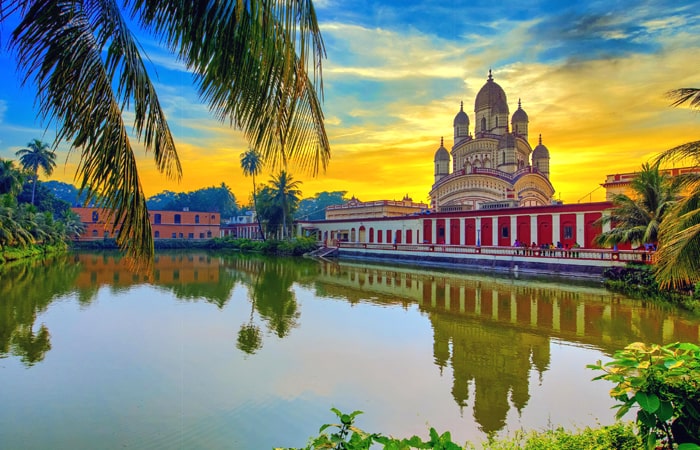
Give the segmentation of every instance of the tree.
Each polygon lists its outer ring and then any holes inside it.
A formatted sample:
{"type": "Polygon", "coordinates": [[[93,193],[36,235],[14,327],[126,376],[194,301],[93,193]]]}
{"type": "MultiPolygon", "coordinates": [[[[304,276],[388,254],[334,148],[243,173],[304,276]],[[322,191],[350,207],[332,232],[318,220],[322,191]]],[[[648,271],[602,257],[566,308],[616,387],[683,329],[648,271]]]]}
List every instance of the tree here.
{"type": "Polygon", "coordinates": [[[602,224],[610,223],[614,226],[611,230],[596,236],[597,245],[611,246],[623,243],[630,243],[634,246],[646,243],[657,243],[659,239],[659,228],[667,213],[677,196],[678,188],[669,177],[660,172],[658,163],[652,165],[645,163],[630,183],[632,195],[619,194],[612,199],[613,207],[608,215],[604,215],[600,222],[602,224]]]}
{"type": "Polygon", "coordinates": [[[292,219],[293,213],[298,205],[299,199],[301,192],[298,188],[301,182],[292,180],[294,178],[283,169],[277,176],[273,176],[269,183],[272,190],[274,202],[281,207],[282,215],[282,236],[284,239],[287,235],[287,219],[292,219]]]}
{"type": "Polygon", "coordinates": [[[263,166],[263,160],[260,154],[255,149],[251,148],[240,155],[241,167],[245,176],[252,176],[253,186],[253,206],[256,212],[256,216],[258,225],[258,229],[263,241],[266,239],[262,229],[257,200],[256,190],[255,175],[260,174],[263,166]]]}
{"type": "Polygon", "coordinates": [[[328,206],[335,205],[340,205],[346,203],[348,199],[344,198],[348,191],[337,191],[329,192],[326,191],[315,194],[315,197],[302,199],[299,203],[299,206],[295,214],[295,219],[304,220],[321,220],[325,219],[325,210],[328,206]]]}
{"type": "MultiPolygon", "coordinates": [[[[683,287],[700,281],[700,174],[694,173],[684,173],[676,177],[682,196],[669,213],[669,217],[662,225],[660,232],[660,243],[655,270],[655,275],[661,286],[683,287]]],[[[691,161],[696,168],[700,167],[700,141],[694,141],[672,148],[661,153],[657,158],[658,163],[668,162],[691,161]]],[[[679,106],[687,104],[694,109],[700,109],[700,88],[682,88],[668,92],[669,97],[673,100],[672,106],[679,106]]]]}
{"type": "Polygon", "coordinates": [[[21,189],[23,181],[22,173],[14,167],[13,161],[5,160],[0,159],[0,194],[16,195],[21,189]]]}
{"type": "Polygon", "coordinates": [[[123,2],[87,0],[60,2],[49,0],[0,0],[0,21],[19,21],[8,42],[16,55],[18,70],[36,85],[39,116],[57,126],[56,146],[65,141],[81,156],[76,176],[88,198],[110,211],[113,228],[120,224],[119,245],[132,256],[153,258],[153,241],[145,197],[141,186],[133,145],[134,139],[142,143],[146,151],[153,153],[157,169],[176,180],[181,177],[182,170],[168,123],[142,58],[142,51],[129,24],[136,23],[142,30],[155,35],[193,73],[200,95],[217,119],[242,129],[248,141],[261,151],[264,159],[274,167],[293,160],[314,174],[326,166],[331,153],[317,91],[322,88],[321,65],[325,50],[311,0],[289,0],[280,2],[219,0],[182,2],[171,0],[127,0],[123,2]],[[133,134],[129,134],[125,117],[133,117],[133,134]]]}
{"type": "Polygon", "coordinates": [[[30,171],[33,175],[31,204],[34,204],[36,185],[38,180],[39,168],[46,176],[51,175],[56,164],[56,157],[55,152],[51,150],[50,144],[45,143],[38,139],[35,139],[27,144],[27,148],[21,149],[15,153],[24,169],[30,171]]]}

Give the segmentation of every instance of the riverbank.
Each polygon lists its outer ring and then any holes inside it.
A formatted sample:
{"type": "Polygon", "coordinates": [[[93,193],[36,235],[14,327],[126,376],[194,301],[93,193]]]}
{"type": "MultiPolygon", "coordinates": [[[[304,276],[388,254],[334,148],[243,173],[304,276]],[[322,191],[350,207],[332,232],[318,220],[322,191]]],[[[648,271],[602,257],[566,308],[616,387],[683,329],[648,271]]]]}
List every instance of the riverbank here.
{"type": "Polygon", "coordinates": [[[629,262],[634,261],[643,262],[649,255],[634,251],[615,251],[604,249],[528,249],[515,247],[465,246],[421,244],[363,244],[343,242],[338,244],[336,253],[339,258],[360,259],[402,264],[406,263],[453,269],[466,269],[502,273],[516,275],[521,274],[576,278],[603,281],[603,271],[610,268],[623,267],[629,262]]]}
{"type": "MultiPolygon", "coordinates": [[[[154,239],[154,246],[156,250],[227,250],[282,256],[301,256],[317,248],[316,241],[311,238],[294,238],[286,240],[280,240],[268,239],[264,241],[228,237],[207,239],[154,239]]],[[[118,250],[119,248],[114,239],[97,239],[93,240],[83,240],[74,242],[72,248],[80,250],[118,250]]]]}
{"type": "Polygon", "coordinates": [[[630,264],[626,266],[607,269],[603,273],[605,287],[612,291],[622,293],[632,298],[644,300],[651,300],[660,304],[668,304],[700,315],[700,289],[698,285],[690,286],[683,290],[661,289],[653,274],[653,267],[645,265],[630,264]]]}
{"type": "Polygon", "coordinates": [[[68,245],[64,243],[59,244],[45,245],[38,245],[34,244],[23,247],[6,247],[0,250],[0,264],[2,264],[17,260],[65,252],[68,248],[68,245]]]}

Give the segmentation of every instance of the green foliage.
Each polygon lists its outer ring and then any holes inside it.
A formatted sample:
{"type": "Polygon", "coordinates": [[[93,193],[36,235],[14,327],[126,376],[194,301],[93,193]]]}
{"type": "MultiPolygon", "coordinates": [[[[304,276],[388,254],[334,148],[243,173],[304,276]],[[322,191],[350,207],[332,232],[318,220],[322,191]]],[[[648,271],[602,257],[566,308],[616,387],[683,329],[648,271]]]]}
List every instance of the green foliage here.
{"type": "Polygon", "coordinates": [[[577,432],[570,432],[561,427],[542,431],[518,431],[513,438],[499,440],[491,439],[482,446],[483,450],[549,450],[592,449],[601,450],[605,449],[628,450],[636,450],[642,447],[642,441],[635,433],[634,424],[618,422],[612,425],[595,428],[587,427],[577,432]]]}
{"type": "MultiPolygon", "coordinates": [[[[576,432],[568,431],[561,427],[542,431],[517,431],[514,437],[499,440],[492,438],[478,446],[484,450],[548,450],[597,449],[635,450],[640,448],[642,444],[631,423],[619,422],[613,425],[594,428],[587,427],[576,432]]],[[[322,425],[319,431],[319,435],[310,439],[308,444],[303,450],[331,449],[342,450],[363,450],[373,448],[382,448],[386,450],[400,450],[421,449],[450,450],[475,449],[474,445],[468,442],[461,446],[452,441],[450,432],[439,434],[434,428],[430,428],[427,441],[416,435],[409,438],[395,438],[376,433],[369,433],[355,426],[355,419],[362,411],[355,411],[350,414],[345,414],[335,408],[331,408],[341,423],[322,425]]]]}
{"type": "Polygon", "coordinates": [[[316,242],[313,238],[305,237],[294,238],[285,240],[270,240],[262,241],[252,240],[245,238],[233,238],[228,236],[221,238],[214,238],[208,241],[206,248],[215,249],[234,249],[243,252],[250,252],[259,253],[267,255],[294,256],[301,256],[316,249],[316,242]]]}
{"type": "Polygon", "coordinates": [[[605,287],[632,297],[647,300],[653,300],[670,304],[691,311],[700,311],[700,293],[697,287],[691,291],[666,288],[662,288],[659,284],[653,267],[648,265],[640,265],[630,264],[624,267],[615,267],[606,269],[603,273],[605,287]]]}
{"type": "Polygon", "coordinates": [[[235,196],[226,184],[222,183],[219,187],[213,186],[185,193],[177,193],[170,191],[164,191],[147,199],[147,205],[150,210],[175,210],[179,211],[187,208],[191,211],[216,212],[220,213],[222,218],[233,217],[239,214],[239,208],[235,196]]]}
{"type": "Polygon", "coordinates": [[[348,199],[344,198],[348,191],[339,191],[325,192],[317,193],[314,197],[302,199],[299,203],[299,206],[295,214],[295,219],[300,220],[325,220],[325,208],[332,205],[339,205],[345,203],[348,199]]]}
{"type": "Polygon", "coordinates": [[[86,194],[79,192],[78,188],[71,184],[55,180],[49,180],[42,183],[43,186],[53,193],[55,197],[66,202],[71,206],[84,205],[86,201],[86,194]]]}
{"type": "Polygon", "coordinates": [[[636,420],[640,428],[640,435],[648,449],[658,448],[658,441],[662,442],[665,448],[672,448],[677,443],[681,449],[700,449],[700,347],[690,343],[675,343],[664,346],[634,343],[615,353],[612,361],[603,364],[599,361],[595,364],[586,367],[596,370],[605,372],[593,380],[605,379],[616,384],[609,395],[619,401],[617,417],[621,417],[634,407],[639,407],[636,420]]]}
{"type": "Polygon", "coordinates": [[[671,177],[659,171],[659,162],[652,165],[645,163],[630,183],[632,195],[618,194],[612,199],[613,206],[609,211],[609,215],[605,215],[600,219],[599,224],[613,224],[612,229],[597,236],[595,240],[597,244],[604,246],[610,246],[622,243],[631,243],[634,247],[644,243],[656,243],[659,239],[659,229],[669,209],[678,195],[678,186],[672,182],[671,177]]]}
{"type": "Polygon", "coordinates": [[[364,431],[354,425],[355,419],[362,411],[355,411],[350,414],[345,414],[335,408],[331,408],[341,422],[337,424],[325,424],[320,427],[318,436],[311,438],[309,444],[303,450],[329,449],[342,450],[365,450],[373,448],[373,444],[380,444],[384,449],[391,450],[426,449],[445,450],[460,450],[464,448],[453,442],[449,432],[439,434],[434,428],[430,428],[428,441],[424,441],[417,435],[407,439],[398,439],[364,431]],[[327,430],[333,431],[328,434],[327,430]]]}

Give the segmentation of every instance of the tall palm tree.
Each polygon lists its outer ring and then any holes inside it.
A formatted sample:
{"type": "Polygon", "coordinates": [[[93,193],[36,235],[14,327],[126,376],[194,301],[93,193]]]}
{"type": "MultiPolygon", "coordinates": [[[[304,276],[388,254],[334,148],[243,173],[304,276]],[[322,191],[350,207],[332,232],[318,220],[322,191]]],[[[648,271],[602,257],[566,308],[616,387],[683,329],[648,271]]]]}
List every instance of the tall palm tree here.
{"type": "Polygon", "coordinates": [[[35,198],[36,186],[38,178],[40,168],[44,174],[48,176],[52,174],[53,170],[56,165],[56,157],[55,152],[51,150],[50,145],[38,139],[34,139],[27,144],[27,148],[21,149],[15,153],[24,169],[30,171],[33,175],[31,203],[33,206],[35,198]]]}
{"type": "MultiPolygon", "coordinates": [[[[700,173],[685,173],[675,177],[682,196],[669,213],[669,217],[662,225],[660,232],[660,245],[655,268],[655,275],[661,286],[670,286],[677,287],[686,286],[700,281],[700,173]]],[[[696,168],[700,168],[700,141],[692,141],[662,152],[657,158],[658,163],[669,162],[690,161],[696,168]]],[[[672,106],[679,106],[687,104],[694,109],[700,109],[700,88],[682,88],[668,92],[669,97],[673,100],[672,106]]]]}
{"type": "Polygon", "coordinates": [[[153,242],[144,193],[140,182],[133,142],[134,137],[153,155],[157,169],[172,178],[181,178],[181,167],[167,120],[142,58],[142,49],[128,25],[133,24],[154,35],[194,74],[200,96],[218,119],[242,130],[250,144],[259,149],[265,161],[274,167],[293,160],[314,174],[325,167],[331,154],[317,92],[322,90],[321,64],[325,51],[312,1],[223,0],[201,1],[151,0],[78,0],[67,2],[52,0],[0,0],[0,21],[19,22],[8,42],[16,55],[18,70],[37,87],[37,101],[40,116],[57,126],[57,143],[66,142],[81,155],[76,176],[88,198],[112,212],[112,226],[121,228],[117,242],[133,256],[153,258],[153,242]],[[129,134],[124,112],[128,109],[133,119],[133,133],[129,134]]]}
{"type": "Polygon", "coordinates": [[[13,161],[0,159],[0,194],[5,194],[16,195],[22,187],[23,179],[22,173],[14,167],[13,161]]]}
{"type": "Polygon", "coordinates": [[[265,236],[262,229],[257,200],[257,192],[255,180],[255,176],[261,172],[263,165],[263,160],[259,152],[252,148],[251,148],[240,155],[240,163],[245,176],[252,176],[253,186],[253,201],[258,225],[259,233],[263,241],[265,241],[265,236]]]}
{"type": "Polygon", "coordinates": [[[293,211],[297,207],[301,193],[298,188],[302,182],[294,181],[292,176],[288,174],[284,169],[277,176],[273,176],[269,183],[273,193],[273,198],[276,203],[281,206],[282,212],[282,236],[284,239],[287,235],[287,218],[291,218],[293,211]]]}
{"type": "Polygon", "coordinates": [[[673,202],[677,199],[678,188],[667,175],[660,172],[658,163],[652,165],[645,163],[630,183],[631,195],[621,194],[616,195],[612,200],[613,208],[600,220],[601,224],[611,223],[615,226],[610,230],[597,236],[595,241],[598,245],[611,246],[623,243],[630,243],[635,246],[645,243],[657,243],[659,238],[659,228],[673,202]]]}

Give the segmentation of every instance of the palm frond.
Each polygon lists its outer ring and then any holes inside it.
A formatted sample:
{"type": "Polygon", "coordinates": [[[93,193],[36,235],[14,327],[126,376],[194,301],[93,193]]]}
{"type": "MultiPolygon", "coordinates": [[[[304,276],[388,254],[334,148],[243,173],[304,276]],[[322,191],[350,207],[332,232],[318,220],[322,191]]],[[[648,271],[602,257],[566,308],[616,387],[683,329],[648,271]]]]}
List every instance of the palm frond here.
{"type": "MultiPolygon", "coordinates": [[[[113,89],[109,72],[101,58],[100,32],[94,32],[107,22],[104,2],[60,2],[44,0],[34,2],[13,34],[13,45],[17,50],[20,63],[28,78],[33,76],[39,92],[39,112],[44,118],[57,121],[62,126],[58,128],[57,141],[70,141],[73,148],[80,149],[81,155],[76,177],[80,177],[80,190],[88,192],[88,200],[98,200],[99,205],[111,211],[112,229],[122,227],[116,242],[130,255],[140,260],[151,260],[153,253],[153,242],[145,198],[139,181],[136,160],[123,120],[121,107],[113,89]]],[[[169,130],[158,129],[157,134],[169,134],[169,130]]],[[[167,160],[166,150],[159,154],[167,160]]]]}
{"type": "Polygon", "coordinates": [[[688,103],[691,108],[700,108],[700,88],[680,88],[667,92],[667,96],[671,98],[673,101],[671,105],[675,107],[688,103]]]}
{"type": "Polygon", "coordinates": [[[700,190],[695,190],[680,201],[672,208],[666,219],[661,225],[659,233],[660,237],[660,243],[655,270],[657,278],[662,286],[671,286],[676,287],[700,281],[700,260],[698,256],[700,252],[700,190]]]}
{"type": "Polygon", "coordinates": [[[660,163],[678,162],[687,161],[692,161],[692,164],[700,165],[700,140],[696,141],[685,143],[662,152],[656,157],[655,162],[660,163]]]}
{"type": "Polygon", "coordinates": [[[266,163],[272,168],[283,166],[291,159],[314,174],[325,168],[330,156],[330,146],[326,135],[321,108],[316,89],[322,90],[321,63],[325,51],[311,1],[306,0],[271,2],[260,0],[245,2],[214,1],[185,3],[157,0],[134,0],[131,4],[132,12],[148,27],[165,36],[165,41],[195,74],[201,97],[207,102],[216,117],[241,129],[253,147],[259,150],[266,163]],[[308,68],[308,64],[313,64],[311,77],[308,68]]]}

